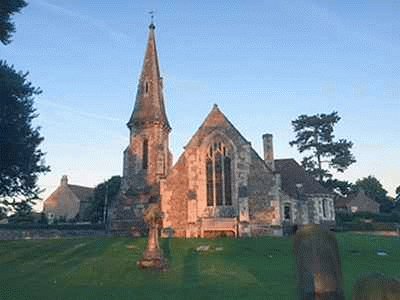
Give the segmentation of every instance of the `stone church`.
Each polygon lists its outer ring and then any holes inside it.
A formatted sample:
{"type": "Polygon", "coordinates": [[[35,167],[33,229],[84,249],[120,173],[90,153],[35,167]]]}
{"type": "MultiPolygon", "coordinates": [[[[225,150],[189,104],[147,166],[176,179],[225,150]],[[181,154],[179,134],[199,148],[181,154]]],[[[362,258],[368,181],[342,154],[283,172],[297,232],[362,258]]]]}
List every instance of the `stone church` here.
{"type": "Polygon", "coordinates": [[[167,117],[163,93],[163,79],[160,74],[155,35],[155,27],[152,23],[149,27],[149,34],[142,72],[138,83],[136,100],[132,114],[127,124],[130,132],[130,142],[123,155],[123,178],[120,195],[109,210],[111,230],[116,234],[130,233],[136,235],[144,234],[147,230],[143,220],[143,212],[150,203],[159,203],[163,214],[163,233],[179,237],[197,237],[212,236],[221,234],[240,237],[265,235],[270,234],[281,235],[286,225],[321,224],[333,224],[335,219],[333,196],[315,180],[306,174],[304,169],[293,159],[274,159],[273,138],[271,134],[263,134],[264,153],[262,157],[252,148],[251,144],[228,119],[215,104],[202,124],[185,146],[184,151],[174,165],[169,145],[169,136],[172,129],[167,117]]]}

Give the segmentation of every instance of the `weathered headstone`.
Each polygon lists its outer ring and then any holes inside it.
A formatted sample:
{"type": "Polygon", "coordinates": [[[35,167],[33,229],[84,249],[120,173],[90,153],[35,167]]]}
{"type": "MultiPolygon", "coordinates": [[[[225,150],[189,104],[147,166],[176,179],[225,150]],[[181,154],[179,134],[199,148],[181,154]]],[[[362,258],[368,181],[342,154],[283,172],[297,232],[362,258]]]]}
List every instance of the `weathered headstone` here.
{"type": "Polygon", "coordinates": [[[379,273],[375,273],[366,275],[358,279],[353,288],[353,293],[352,300],[396,300],[400,299],[400,281],[396,279],[388,277],[379,273]]]}
{"type": "Polygon", "coordinates": [[[167,262],[163,254],[159,244],[159,230],[161,226],[162,218],[162,213],[160,209],[158,204],[151,204],[147,209],[144,214],[144,220],[148,225],[149,229],[148,242],[147,247],[145,251],[141,260],[137,262],[138,266],[141,268],[149,268],[154,269],[165,270],[167,266],[167,262]]]}
{"type": "Polygon", "coordinates": [[[294,250],[296,259],[299,295],[298,299],[305,300],[344,300],[342,284],[342,276],[340,259],[337,242],[334,233],[328,231],[323,229],[318,225],[307,225],[296,233],[294,241],[294,250]]]}

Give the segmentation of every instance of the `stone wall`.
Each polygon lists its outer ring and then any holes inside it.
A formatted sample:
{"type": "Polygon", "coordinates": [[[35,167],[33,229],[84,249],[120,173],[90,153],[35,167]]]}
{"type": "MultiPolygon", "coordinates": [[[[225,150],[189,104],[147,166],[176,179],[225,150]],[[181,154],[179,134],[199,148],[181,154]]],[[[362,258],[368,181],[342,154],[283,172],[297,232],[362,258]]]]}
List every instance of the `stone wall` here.
{"type": "Polygon", "coordinates": [[[310,195],[307,200],[314,204],[310,207],[312,207],[312,218],[310,218],[310,223],[319,224],[321,224],[327,222],[333,222],[335,221],[335,217],[334,202],[332,196],[324,195],[310,195]],[[323,210],[323,206],[325,200],[326,204],[325,211],[325,215],[324,217],[323,210]]]}
{"type": "Polygon", "coordinates": [[[0,228],[0,240],[12,240],[49,239],[68,238],[91,237],[103,237],[108,236],[104,230],[94,229],[8,229],[0,228]]]}
{"type": "Polygon", "coordinates": [[[165,180],[161,181],[160,189],[161,199],[161,208],[164,214],[163,228],[173,228],[175,237],[197,237],[202,229],[202,222],[215,218],[217,223],[229,218],[237,219],[239,236],[243,236],[273,234],[272,226],[281,224],[279,191],[280,183],[276,174],[266,165],[264,161],[218,109],[214,107],[207,119],[186,146],[185,150],[165,180]],[[223,153],[227,153],[231,160],[231,169],[232,205],[208,206],[207,201],[206,158],[213,152],[209,148],[222,143],[223,153]]]}
{"type": "Polygon", "coordinates": [[[188,180],[186,160],[185,156],[181,156],[166,180],[162,180],[160,184],[161,195],[161,208],[164,214],[163,228],[174,228],[174,236],[179,237],[186,237],[186,231],[188,206],[188,180]]]}
{"type": "Polygon", "coordinates": [[[166,176],[171,165],[170,159],[172,158],[169,150],[168,137],[169,131],[160,125],[154,125],[147,128],[142,128],[132,131],[130,138],[130,145],[124,150],[123,181],[123,189],[126,190],[132,187],[138,190],[144,189],[147,186],[157,185],[160,178],[166,176]],[[143,144],[146,139],[147,141],[148,156],[146,169],[143,166],[143,144]]]}
{"type": "Polygon", "coordinates": [[[250,171],[248,177],[249,210],[251,223],[260,224],[271,225],[275,219],[279,218],[279,213],[275,207],[271,205],[271,202],[275,200],[279,200],[274,193],[274,187],[275,183],[272,171],[268,169],[263,160],[258,156],[254,150],[250,150],[251,160],[250,171]]]}

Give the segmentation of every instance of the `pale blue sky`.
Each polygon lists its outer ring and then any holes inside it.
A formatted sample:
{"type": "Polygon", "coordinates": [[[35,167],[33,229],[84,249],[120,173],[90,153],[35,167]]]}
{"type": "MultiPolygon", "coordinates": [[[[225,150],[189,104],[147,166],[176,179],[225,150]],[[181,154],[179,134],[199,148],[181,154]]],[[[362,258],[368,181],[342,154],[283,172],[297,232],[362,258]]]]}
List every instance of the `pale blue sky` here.
{"type": "Polygon", "coordinates": [[[125,125],[133,108],[137,82],[141,68],[147,38],[149,19],[147,12],[152,9],[156,10],[156,36],[162,74],[164,78],[167,113],[172,126],[171,145],[175,160],[180,154],[183,147],[216,102],[232,122],[261,154],[261,134],[268,132],[274,134],[276,158],[294,157],[300,161],[301,156],[287,144],[294,137],[290,122],[300,114],[326,113],[337,110],[342,118],[336,132],[337,136],[352,140],[357,161],[342,177],[351,181],[364,176],[375,175],[392,195],[396,186],[400,185],[400,121],[400,2],[395,0],[351,1],[171,1],[31,0],[21,15],[15,17],[17,28],[13,43],[5,47],[0,45],[0,57],[6,59],[18,69],[30,71],[30,80],[44,91],[35,104],[41,116],[35,122],[41,126],[45,141],[42,147],[47,153],[46,160],[53,171],[40,179],[40,184],[47,189],[45,197],[57,186],[62,174],[69,175],[71,183],[92,186],[111,176],[122,172],[122,152],[128,143],[128,130],[125,125]]]}

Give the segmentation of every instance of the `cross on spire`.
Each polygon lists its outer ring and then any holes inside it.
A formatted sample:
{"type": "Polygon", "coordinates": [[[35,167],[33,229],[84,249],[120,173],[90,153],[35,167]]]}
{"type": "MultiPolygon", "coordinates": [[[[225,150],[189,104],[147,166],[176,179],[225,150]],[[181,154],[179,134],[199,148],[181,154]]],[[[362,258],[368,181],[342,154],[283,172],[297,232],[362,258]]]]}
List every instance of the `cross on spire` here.
{"type": "Polygon", "coordinates": [[[149,28],[151,29],[155,29],[154,20],[154,16],[155,12],[156,11],[152,10],[148,12],[150,14],[151,22],[149,28]]]}

